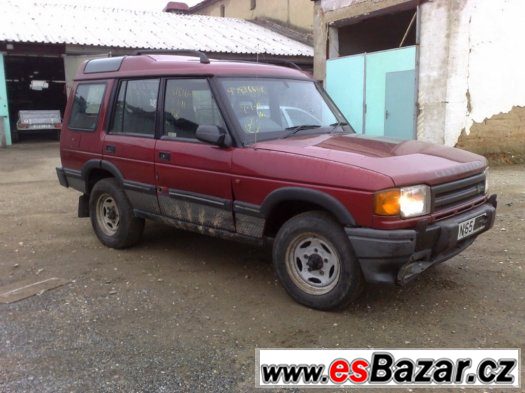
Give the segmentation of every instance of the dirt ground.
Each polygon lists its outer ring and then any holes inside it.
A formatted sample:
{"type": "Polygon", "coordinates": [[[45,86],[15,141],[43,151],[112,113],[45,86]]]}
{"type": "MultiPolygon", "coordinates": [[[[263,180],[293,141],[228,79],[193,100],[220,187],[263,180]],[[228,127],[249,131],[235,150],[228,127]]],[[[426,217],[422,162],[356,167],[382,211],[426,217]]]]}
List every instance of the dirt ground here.
{"type": "Polygon", "coordinates": [[[66,279],[68,284],[11,304],[0,304],[0,392],[202,392],[254,392],[254,348],[283,347],[321,348],[480,347],[525,348],[525,166],[491,167],[491,187],[499,196],[498,218],[493,230],[483,235],[464,253],[429,271],[406,287],[368,286],[364,296],[344,312],[330,313],[311,310],[293,302],[277,282],[271,266],[271,251],[180,231],[148,222],[143,240],[138,246],[122,252],[102,247],[93,234],[89,220],[76,218],[78,192],[59,187],[54,169],[59,163],[58,143],[49,141],[31,140],[0,151],[0,290],[53,277],[66,279]]]}

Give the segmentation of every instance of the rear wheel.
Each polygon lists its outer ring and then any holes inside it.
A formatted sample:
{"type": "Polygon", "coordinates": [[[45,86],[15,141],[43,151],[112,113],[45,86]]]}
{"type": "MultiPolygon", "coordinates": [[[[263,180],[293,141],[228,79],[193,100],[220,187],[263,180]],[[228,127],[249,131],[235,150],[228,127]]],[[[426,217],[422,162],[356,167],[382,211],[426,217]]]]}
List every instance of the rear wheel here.
{"type": "Polygon", "coordinates": [[[119,249],[129,247],[135,244],[140,240],[144,227],[144,219],[138,218],[134,216],[132,208],[124,192],[118,184],[116,180],[112,178],[105,178],[96,183],[91,192],[89,205],[91,223],[96,234],[100,241],[106,246],[119,249]]]}
{"type": "Polygon", "coordinates": [[[344,307],[359,296],[362,291],[364,284],[362,273],[353,252],[350,242],[340,224],[334,221],[329,214],[322,212],[308,212],[293,217],[282,226],[275,239],[273,252],[275,269],[282,284],[292,298],[298,302],[313,308],[324,310],[344,307]]]}

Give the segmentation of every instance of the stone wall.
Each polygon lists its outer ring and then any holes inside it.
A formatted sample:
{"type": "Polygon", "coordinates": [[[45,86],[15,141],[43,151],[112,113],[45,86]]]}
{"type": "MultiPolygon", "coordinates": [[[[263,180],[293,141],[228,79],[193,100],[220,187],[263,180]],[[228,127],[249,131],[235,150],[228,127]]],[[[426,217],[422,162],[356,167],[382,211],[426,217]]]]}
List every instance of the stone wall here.
{"type": "Polygon", "coordinates": [[[525,163],[525,107],[521,107],[515,106],[509,112],[497,114],[479,123],[473,123],[468,134],[463,130],[456,146],[471,151],[481,154],[487,157],[491,163],[525,163]]]}

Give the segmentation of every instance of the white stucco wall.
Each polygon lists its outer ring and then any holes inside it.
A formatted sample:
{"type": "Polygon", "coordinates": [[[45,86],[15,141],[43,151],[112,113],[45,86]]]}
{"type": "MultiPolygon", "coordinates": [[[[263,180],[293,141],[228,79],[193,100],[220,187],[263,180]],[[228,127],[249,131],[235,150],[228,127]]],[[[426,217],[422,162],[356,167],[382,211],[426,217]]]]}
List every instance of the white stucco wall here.
{"type": "Polygon", "coordinates": [[[525,0],[436,0],[421,5],[420,73],[418,135],[420,139],[455,145],[463,129],[468,134],[473,124],[482,122],[497,114],[509,112],[513,106],[525,106],[525,54],[523,42],[525,35],[525,0]]]}
{"type": "Polygon", "coordinates": [[[324,12],[325,11],[331,11],[335,10],[360,3],[364,3],[370,0],[322,0],[321,2],[321,6],[324,12]]]}

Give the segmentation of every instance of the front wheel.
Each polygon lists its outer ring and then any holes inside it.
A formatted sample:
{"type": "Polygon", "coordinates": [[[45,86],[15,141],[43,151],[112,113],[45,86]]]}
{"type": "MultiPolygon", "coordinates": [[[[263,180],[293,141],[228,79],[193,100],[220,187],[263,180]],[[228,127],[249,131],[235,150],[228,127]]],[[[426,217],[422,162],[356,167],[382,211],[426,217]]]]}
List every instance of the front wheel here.
{"type": "Polygon", "coordinates": [[[364,286],[364,281],[360,267],[355,257],[349,240],[340,224],[335,221],[329,214],[322,212],[308,212],[293,217],[282,226],[275,239],[273,251],[274,266],[279,279],[290,296],[300,303],[313,308],[324,310],[344,307],[359,296],[364,286]]]}
{"type": "Polygon", "coordinates": [[[91,192],[89,206],[91,223],[96,234],[100,241],[105,245],[109,247],[119,249],[129,247],[135,244],[140,240],[145,224],[144,219],[138,218],[134,216],[132,208],[124,192],[117,182],[114,178],[105,178],[96,183],[91,192]]]}

